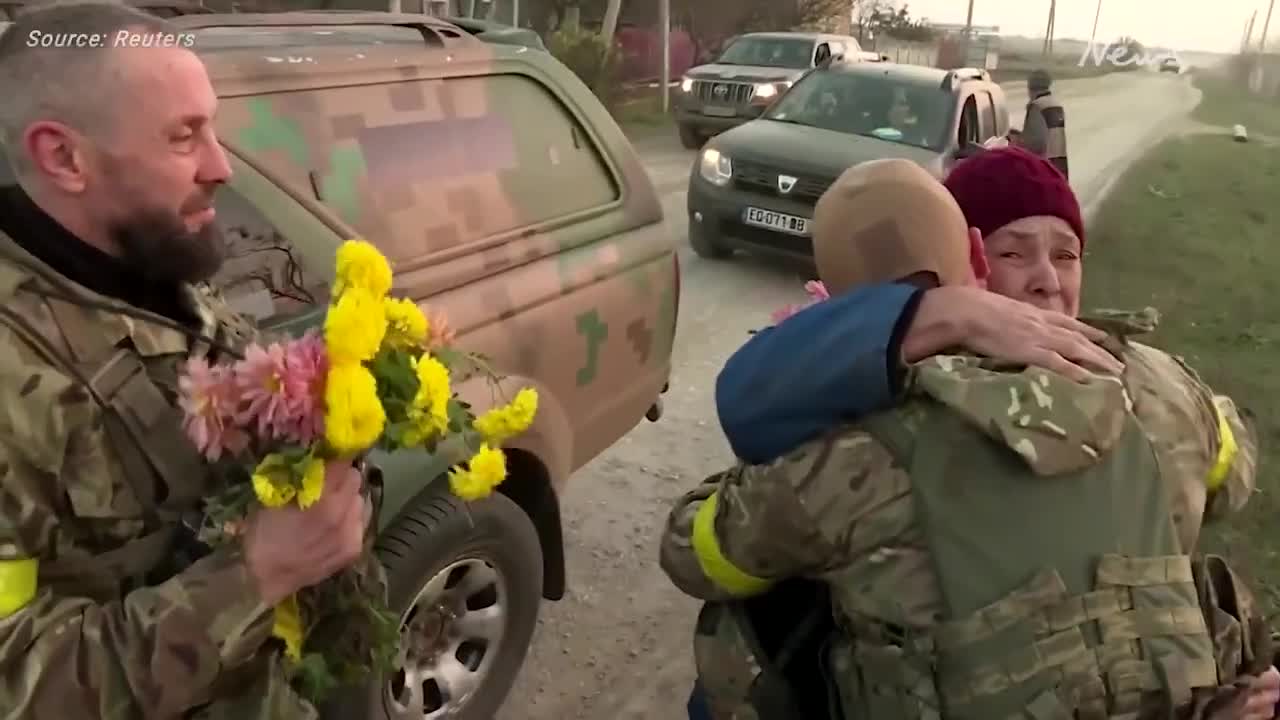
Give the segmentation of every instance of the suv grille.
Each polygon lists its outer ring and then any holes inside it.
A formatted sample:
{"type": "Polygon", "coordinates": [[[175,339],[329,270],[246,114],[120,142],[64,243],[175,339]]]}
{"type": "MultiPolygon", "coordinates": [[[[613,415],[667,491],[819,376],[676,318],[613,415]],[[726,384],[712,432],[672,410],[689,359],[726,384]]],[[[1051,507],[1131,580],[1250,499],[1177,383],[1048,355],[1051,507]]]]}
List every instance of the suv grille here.
{"type": "Polygon", "coordinates": [[[748,103],[754,95],[754,84],[735,82],[727,82],[700,80],[694,80],[692,89],[692,93],[700,102],[733,105],[742,105],[748,103]]]}
{"type": "Polygon", "coordinates": [[[786,172],[760,164],[733,160],[733,183],[740,189],[770,196],[791,198],[815,204],[835,180],[786,172]],[[779,189],[779,175],[785,174],[798,178],[794,187],[789,193],[782,193],[779,189]]]}

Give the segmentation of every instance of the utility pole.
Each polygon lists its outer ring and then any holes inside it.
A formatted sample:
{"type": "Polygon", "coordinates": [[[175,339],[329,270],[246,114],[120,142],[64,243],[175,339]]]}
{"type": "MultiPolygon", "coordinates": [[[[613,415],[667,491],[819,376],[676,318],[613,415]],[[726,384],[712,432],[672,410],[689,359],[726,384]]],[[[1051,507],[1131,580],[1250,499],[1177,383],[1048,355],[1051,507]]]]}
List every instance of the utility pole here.
{"type": "Polygon", "coordinates": [[[519,27],[519,14],[520,0],[512,0],[512,25],[515,27],[519,27]]]}
{"type": "Polygon", "coordinates": [[[1102,0],[1098,0],[1095,14],[1095,18],[1090,38],[1090,48],[1091,50],[1096,41],[1096,34],[1101,10],[1102,0]]]}
{"type": "Polygon", "coordinates": [[[1049,15],[1046,27],[1045,36],[1042,48],[1042,55],[1047,56],[1051,55],[1053,51],[1053,44],[1054,28],[1056,17],[1056,0],[1051,0],[1049,15]]]}
{"type": "Polygon", "coordinates": [[[1259,43],[1259,54],[1265,53],[1265,47],[1268,36],[1269,24],[1274,6],[1276,0],[1271,0],[1269,4],[1268,11],[1265,18],[1262,32],[1259,43]]]}
{"type": "Polygon", "coordinates": [[[971,53],[972,33],[972,28],[975,0],[969,0],[968,6],[967,17],[964,32],[963,57],[959,66],[964,67],[968,65],[969,57],[971,53]]]}
{"type": "Polygon", "coordinates": [[[662,54],[661,63],[661,77],[662,107],[664,115],[670,112],[670,100],[671,68],[670,64],[671,46],[670,31],[671,27],[670,8],[670,0],[659,0],[659,16],[662,54]]]}
{"type": "Polygon", "coordinates": [[[1247,27],[1244,50],[1247,54],[1252,38],[1252,34],[1256,19],[1257,11],[1255,10],[1252,14],[1249,23],[1247,27]]]}

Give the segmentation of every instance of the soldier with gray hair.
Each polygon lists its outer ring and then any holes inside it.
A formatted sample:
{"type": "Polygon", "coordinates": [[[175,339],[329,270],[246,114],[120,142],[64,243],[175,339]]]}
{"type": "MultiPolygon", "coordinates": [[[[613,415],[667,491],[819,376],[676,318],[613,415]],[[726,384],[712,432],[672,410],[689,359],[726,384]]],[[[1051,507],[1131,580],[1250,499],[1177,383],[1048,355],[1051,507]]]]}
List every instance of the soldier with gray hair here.
{"type": "Polygon", "coordinates": [[[211,549],[197,540],[202,501],[222,480],[184,435],[177,401],[179,367],[190,359],[219,360],[253,338],[256,329],[230,311],[205,282],[218,271],[226,251],[215,221],[214,195],[232,172],[212,126],[218,100],[203,65],[178,27],[122,4],[46,5],[22,14],[0,37],[0,137],[18,185],[0,188],[0,455],[0,717],[28,720],[125,720],[142,717],[301,720],[317,713],[287,685],[279,643],[272,639],[274,605],[361,560],[368,518],[360,474],[347,462],[328,465],[322,498],[305,512],[293,506],[255,514],[237,541],[211,549]]]}
{"type": "MultiPolygon", "coordinates": [[[[739,464],[681,498],[671,513],[661,547],[661,563],[677,587],[700,599],[738,607],[802,578],[827,588],[835,622],[825,639],[811,644],[832,683],[833,717],[887,720],[914,718],[1110,717],[1271,718],[1278,697],[1253,677],[1274,674],[1269,636],[1248,589],[1220,558],[1192,557],[1179,511],[1204,493],[1146,432],[1130,394],[1121,378],[1092,374],[1078,382],[1058,373],[965,354],[936,354],[910,366],[902,400],[889,410],[850,420],[767,465],[739,464]]],[[[981,286],[989,273],[979,233],[972,231],[950,192],[908,160],[865,162],[847,171],[823,197],[815,212],[814,259],[832,298],[862,284],[895,280],[925,287],[981,286]]],[[[1204,410],[1187,423],[1214,440],[1206,462],[1227,446],[1253,450],[1256,441],[1244,425],[1213,427],[1214,399],[1205,387],[1164,389],[1167,393],[1195,392],[1204,410]]],[[[747,716],[784,720],[821,717],[784,700],[781,713],[761,711],[772,699],[761,692],[789,684],[760,675],[704,685],[730,693],[746,687],[747,716]]],[[[708,676],[739,666],[712,652],[708,633],[698,670],[708,676]]],[[[1118,356],[1126,353],[1128,328],[1117,316],[1102,346],[1118,356]]],[[[749,642],[759,667],[764,644],[749,642]]],[[[1228,404],[1220,412],[1238,421],[1228,404]]]]}

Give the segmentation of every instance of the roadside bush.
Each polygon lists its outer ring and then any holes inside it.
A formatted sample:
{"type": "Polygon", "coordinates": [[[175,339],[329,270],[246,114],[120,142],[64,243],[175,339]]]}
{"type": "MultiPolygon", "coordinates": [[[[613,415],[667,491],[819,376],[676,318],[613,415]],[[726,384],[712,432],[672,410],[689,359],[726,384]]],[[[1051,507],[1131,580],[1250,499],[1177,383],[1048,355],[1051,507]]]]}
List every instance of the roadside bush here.
{"type": "Polygon", "coordinates": [[[561,29],[551,34],[547,46],[552,55],[562,62],[584,82],[609,110],[613,110],[620,97],[620,53],[618,47],[608,47],[599,33],[578,29],[561,29]]]}

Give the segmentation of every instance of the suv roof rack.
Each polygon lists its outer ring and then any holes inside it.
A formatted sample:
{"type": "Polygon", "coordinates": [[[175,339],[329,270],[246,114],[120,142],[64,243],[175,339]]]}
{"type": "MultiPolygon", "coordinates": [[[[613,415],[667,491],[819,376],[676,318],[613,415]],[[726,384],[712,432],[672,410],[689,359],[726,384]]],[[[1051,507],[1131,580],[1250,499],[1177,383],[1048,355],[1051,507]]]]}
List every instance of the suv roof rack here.
{"type": "Polygon", "coordinates": [[[417,42],[419,38],[426,46],[438,48],[449,42],[474,41],[473,37],[446,21],[420,14],[377,11],[286,11],[270,13],[224,13],[183,15],[169,20],[179,27],[196,32],[207,30],[241,30],[243,34],[228,33],[225,38],[215,40],[207,36],[200,41],[201,48],[210,49],[260,46],[262,42],[249,39],[257,31],[277,35],[288,35],[290,30],[297,30],[297,45],[307,45],[356,42],[417,42]],[[318,28],[333,29],[327,41],[316,34],[318,28]],[[396,29],[412,30],[415,34],[393,35],[396,29]],[[343,33],[343,29],[355,30],[355,35],[343,33]]]}
{"type": "Polygon", "coordinates": [[[987,70],[971,67],[966,67],[949,70],[942,81],[941,88],[945,91],[949,91],[953,89],[957,81],[972,80],[990,81],[990,75],[987,70]]]}

